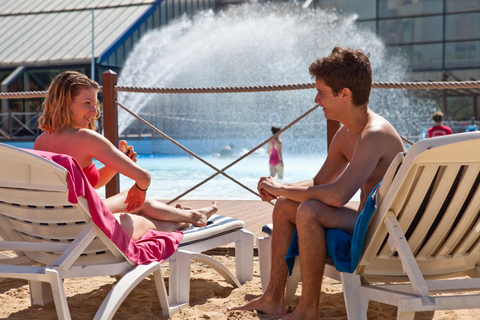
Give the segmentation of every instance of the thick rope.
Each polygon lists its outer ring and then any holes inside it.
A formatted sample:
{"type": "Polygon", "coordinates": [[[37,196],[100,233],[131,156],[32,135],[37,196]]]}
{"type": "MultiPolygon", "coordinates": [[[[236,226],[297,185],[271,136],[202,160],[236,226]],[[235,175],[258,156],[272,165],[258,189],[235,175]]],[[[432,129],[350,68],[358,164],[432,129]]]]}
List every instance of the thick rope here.
{"type": "MultiPolygon", "coordinates": [[[[281,91],[307,89],[311,89],[315,88],[315,83],[305,83],[303,84],[271,85],[263,86],[226,87],[183,88],[161,88],[139,87],[116,86],[116,91],[129,92],[158,93],[164,93],[176,94],[183,93],[187,94],[192,93],[227,93],[250,92],[281,91]]],[[[403,82],[399,83],[395,82],[376,82],[372,83],[372,88],[391,89],[457,89],[480,88],[480,81],[453,81],[451,82],[403,82]]]]}
{"type": "Polygon", "coordinates": [[[117,101],[117,105],[129,113],[134,117],[162,136],[166,139],[173,143],[189,154],[202,162],[217,172],[215,175],[203,181],[198,185],[190,189],[186,192],[174,199],[168,202],[167,204],[170,204],[175,201],[182,197],[186,194],[195,189],[199,186],[205,183],[211,179],[218,174],[222,174],[226,177],[233,181],[257,196],[260,197],[260,195],[235,179],[231,177],[222,170],[217,169],[217,168],[182,145],[166,134],[161,131],[144,119],[127,108],[117,101]]]}
{"type": "MultiPolygon", "coordinates": [[[[158,129],[147,121],[124,106],[121,103],[117,102],[117,104],[131,115],[168,140],[173,143],[192,156],[196,158],[216,171],[216,173],[207,178],[201,182],[170,201],[166,204],[171,204],[197,188],[204,184],[218,175],[221,174],[233,181],[252,193],[259,197],[261,196],[257,193],[228,175],[224,171],[226,170],[245,158],[266,144],[271,140],[279,135],[309,114],[319,107],[318,104],[313,107],[286,126],[271,137],[267,139],[256,147],[251,150],[228,165],[220,170],[203,159],[176,141],[158,129]]],[[[270,202],[272,205],[274,204],[270,202]]]]}
{"type": "MultiPolygon", "coordinates": [[[[155,93],[170,93],[174,94],[183,93],[223,93],[246,92],[284,91],[291,90],[311,89],[315,88],[315,83],[306,83],[302,84],[273,85],[261,86],[225,87],[186,88],[156,88],[128,86],[114,86],[118,92],[132,92],[155,93]]],[[[383,89],[467,89],[480,88],[480,81],[440,81],[438,82],[372,82],[372,88],[383,89]]],[[[29,92],[4,92],[0,93],[0,99],[41,98],[46,96],[47,91],[31,91],[29,92]]],[[[100,92],[103,91],[101,87],[100,92]]]]}
{"type": "MultiPolygon", "coordinates": [[[[289,124],[279,131],[274,135],[267,139],[256,147],[252,149],[247,153],[237,159],[225,167],[221,169],[221,172],[218,172],[207,178],[207,179],[188,190],[170,202],[176,201],[193,190],[200,186],[207,181],[215,177],[220,173],[226,170],[245,158],[253,153],[266,144],[274,138],[278,136],[283,132],[288,129],[296,123],[312,112],[320,106],[317,104],[309,110],[300,116],[289,124]]],[[[255,194],[260,197],[256,192],[255,194]]],[[[273,205],[270,201],[269,203],[273,205]]]]}
{"type": "Polygon", "coordinates": [[[402,140],[403,141],[409,144],[409,145],[413,145],[414,144],[413,142],[409,140],[405,137],[401,135],[400,136],[402,140]]]}

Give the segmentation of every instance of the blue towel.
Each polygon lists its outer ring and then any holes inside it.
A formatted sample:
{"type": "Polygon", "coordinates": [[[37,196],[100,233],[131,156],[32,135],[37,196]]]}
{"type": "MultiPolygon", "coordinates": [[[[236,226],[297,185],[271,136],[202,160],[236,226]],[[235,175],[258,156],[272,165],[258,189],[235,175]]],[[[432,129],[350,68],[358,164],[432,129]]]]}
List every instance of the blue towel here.
{"type": "MultiPolygon", "coordinates": [[[[353,273],[357,266],[360,258],[368,225],[376,206],[374,198],[375,193],[380,184],[379,182],[368,198],[365,207],[361,213],[360,213],[356,223],[353,235],[349,235],[340,229],[326,229],[327,255],[333,259],[336,269],[341,272],[353,273]]],[[[298,235],[295,229],[286,257],[286,262],[289,269],[289,275],[291,275],[294,265],[295,257],[299,255],[298,235]]]]}

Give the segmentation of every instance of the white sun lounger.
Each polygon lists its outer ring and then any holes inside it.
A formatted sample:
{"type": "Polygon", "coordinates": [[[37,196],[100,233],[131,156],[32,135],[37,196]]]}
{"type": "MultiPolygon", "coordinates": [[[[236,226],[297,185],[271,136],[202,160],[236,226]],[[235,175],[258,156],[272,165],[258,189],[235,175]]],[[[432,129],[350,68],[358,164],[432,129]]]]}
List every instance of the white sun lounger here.
{"type": "Polygon", "coordinates": [[[190,259],[199,259],[214,267],[232,284],[237,285],[251,279],[253,274],[253,234],[243,229],[243,221],[220,216],[212,216],[210,225],[205,228],[195,228],[186,232],[180,248],[170,259],[170,289],[167,295],[160,262],[154,262],[142,265],[137,265],[126,257],[100,229],[92,221],[87,200],[81,196],[77,204],[68,203],[67,170],[55,163],[30,152],[0,143],[0,250],[9,250],[15,252],[15,257],[0,254],[0,278],[15,278],[29,280],[31,304],[43,305],[54,300],[58,319],[71,319],[63,284],[63,279],[68,278],[116,275],[123,275],[115,284],[95,315],[95,319],[111,319],[131,290],[148,275],[153,274],[163,315],[171,315],[188,305],[190,259]],[[239,281],[224,265],[200,252],[232,242],[236,243],[237,274],[239,281]]]}
{"type": "MultiPolygon", "coordinates": [[[[327,263],[325,274],[342,281],[348,319],[367,319],[368,302],[371,300],[398,306],[397,319],[413,319],[416,311],[428,311],[473,308],[480,308],[480,223],[480,131],[452,135],[420,141],[413,145],[405,155],[400,154],[388,170],[378,191],[377,208],[368,227],[359,264],[353,274],[337,272],[332,265],[327,263]]],[[[260,260],[269,259],[269,236],[259,239],[260,260]]],[[[300,272],[294,273],[295,280],[291,282],[295,289],[300,272]]],[[[265,268],[261,268],[261,278],[268,276],[265,268]]],[[[286,293],[293,296],[291,287],[286,293]]],[[[262,279],[262,283],[269,281],[262,279]]]]}

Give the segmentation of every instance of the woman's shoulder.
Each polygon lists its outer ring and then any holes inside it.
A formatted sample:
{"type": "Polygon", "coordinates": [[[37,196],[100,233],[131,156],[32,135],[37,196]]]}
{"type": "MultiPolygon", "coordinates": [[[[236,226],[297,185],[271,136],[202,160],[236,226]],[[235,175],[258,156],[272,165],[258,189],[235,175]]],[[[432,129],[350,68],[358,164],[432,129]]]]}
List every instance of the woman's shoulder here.
{"type": "Polygon", "coordinates": [[[104,138],[104,137],[95,131],[94,130],[82,128],[83,129],[74,129],[74,131],[66,132],[66,134],[68,134],[72,136],[72,138],[75,138],[92,142],[105,139],[104,138]]]}

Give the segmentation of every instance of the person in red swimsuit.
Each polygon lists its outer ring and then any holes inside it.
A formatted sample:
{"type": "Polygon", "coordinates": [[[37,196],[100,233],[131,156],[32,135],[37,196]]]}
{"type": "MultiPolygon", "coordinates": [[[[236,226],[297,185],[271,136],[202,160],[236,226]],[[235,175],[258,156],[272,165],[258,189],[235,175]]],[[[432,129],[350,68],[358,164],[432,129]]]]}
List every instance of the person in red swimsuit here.
{"type": "MultiPolygon", "coordinates": [[[[279,134],[278,136],[270,141],[272,142],[268,144],[269,164],[270,172],[270,176],[274,177],[277,173],[279,179],[283,179],[284,166],[283,161],[283,156],[282,152],[283,148],[283,143],[281,139],[279,134]]],[[[282,129],[277,127],[271,127],[272,133],[274,135],[282,129]]]]}
{"type": "Polygon", "coordinates": [[[118,149],[109,140],[95,131],[95,122],[101,113],[97,95],[100,88],[97,82],[90,79],[83,74],[73,71],[67,71],[60,74],[53,79],[42,107],[43,113],[39,120],[39,126],[43,131],[36,140],[34,144],[34,149],[69,155],[76,159],[83,169],[91,185],[97,189],[106,185],[114,176],[118,172],[136,181],[131,188],[104,200],[106,205],[133,240],[138,240],[149,230],[154,229],[166,232],[183,229],[191,225],[197,226],[206,226],[208,218],[217,211],[217,203],[213,202],[211,206],[195,210],[181,205],[173,207],[146,197],[147,190],[151,182],[150,174],[136,163],[136,153],[132,146],[127,146],[127,141],[121,141],[118,149]],[[93,164],[93,157],[105,165],[97,170],[93,164]]]}
{"type": "Polygon", "coordinates": [[[438,136],[448,135],[453,134],[453,132],[451,128],[447,126],[442,124],[443,120],[443,114],[441,111],[437,111],[432,115],[432,119],[435,123],[435,125],[429,128],[428,131],[428,137],[430,138],[438,136]]]}

